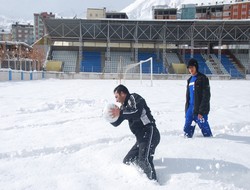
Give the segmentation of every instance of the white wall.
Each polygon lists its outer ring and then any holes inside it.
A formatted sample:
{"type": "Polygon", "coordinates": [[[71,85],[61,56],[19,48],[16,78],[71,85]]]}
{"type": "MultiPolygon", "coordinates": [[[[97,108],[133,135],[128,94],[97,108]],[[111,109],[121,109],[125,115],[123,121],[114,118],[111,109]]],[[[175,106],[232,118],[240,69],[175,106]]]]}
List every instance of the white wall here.
{"type": "MultiPolygon", "coordinates": [[[[118,73],[93,73],[91,72],[77,73],[71,72],[73,73],[54,72],[34,71],[24,71],[4,69],[0,69],[0,81],[9,81],[10,79],[10,71],[12,72],[12,76],[11,81],[32,80],[37,80],[53,78],[58,79],[114,79],[119,80],[120,78],[123,79],[123,76],[118,73]],[[23,79],[22,76],[22,72],[23,74],[23,79]]],[[[154,74],[153,76],[153,80],[186,80],[191,75],[185,74],[154,74]]],[[[229,80],[231,76],[227,75],[207,75],[209,79],[214,80],[229,80]]],[[[130,73],[126,75],[126,80],[140,80],[139,72],[138,74],[134,73],[130,73]]],[[[142,76],[142,80],[150,80],[150,74],[143,74],[142,76]]],[[[250,75],[247,75],[246,79],[250,81],[250,75]]]]}

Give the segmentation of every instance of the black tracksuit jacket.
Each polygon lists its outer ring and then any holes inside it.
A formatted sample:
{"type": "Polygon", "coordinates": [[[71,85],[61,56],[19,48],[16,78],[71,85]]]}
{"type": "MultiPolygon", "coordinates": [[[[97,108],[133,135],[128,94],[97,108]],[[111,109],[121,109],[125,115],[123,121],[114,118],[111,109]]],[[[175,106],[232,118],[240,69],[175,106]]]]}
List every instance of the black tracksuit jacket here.
{"type": "Polygon", "coordinates": [[[155,120],[151,114],[150,108],[147,105],[144,99],[139,95],[135,93],[131,93],[133,94],[128,94],[123,105],[121,106],[120,111],[120,115],[117,121],[113,123],[110,123],[114,126],[117,126],[121,124],[124,120],[128,120],[130,129],[133,134],[138,138],[142,134],[144,133],[144,128],[148,126],[148,125],[152,125],[156,129],[155,120]]]}
{"type": "MultiPolygon", "coordinates": [[[[206,115],[209,113],[210,109],[210,95],[211,97],[210,91],[210,87],[208,77],[203,74],[199,72],[198,72],[196,81],[195,82],[195,90],[194,99],[195,97],[194,103],[194,107],[193,114],[196,115],[200,114],[202,115],[206,115]]],[[[186,99],[185,108],[185,113],[186,113],[189,106],[190,95],[189,94],[189,83],[191,79],[191,76],[187,81],[186,99]]]]}

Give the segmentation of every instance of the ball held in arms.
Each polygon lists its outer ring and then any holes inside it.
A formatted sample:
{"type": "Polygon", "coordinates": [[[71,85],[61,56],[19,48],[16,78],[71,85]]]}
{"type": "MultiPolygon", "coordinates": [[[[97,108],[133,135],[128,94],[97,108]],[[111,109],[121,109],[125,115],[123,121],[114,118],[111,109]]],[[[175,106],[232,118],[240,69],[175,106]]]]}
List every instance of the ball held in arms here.
{"type": "Polygon", "coordinates": [[[112,114],[112,109],[117,108],[119,107],[115,104],[113,103],[109,103],[105,105],[103,112],[103,116],[105,120],[111,123],[115,122],[116,120],[117,122],[118,116],[113,117],[112,114]]]}

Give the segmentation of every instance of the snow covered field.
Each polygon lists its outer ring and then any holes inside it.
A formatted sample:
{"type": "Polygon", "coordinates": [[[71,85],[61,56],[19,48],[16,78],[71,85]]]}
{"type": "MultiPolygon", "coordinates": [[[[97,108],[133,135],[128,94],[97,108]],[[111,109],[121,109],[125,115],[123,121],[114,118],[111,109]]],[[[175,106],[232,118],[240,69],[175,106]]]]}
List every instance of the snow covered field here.
{"type": "Polygon", "coordinates": [[[182,190],[197,189],[201,190],[222,189],[228,190],[243,189],[250,189],[250,81],[210,81],[211,87],[211,111],[209,115],[209,120],[214,138],[203,138],[199,129],[196,129],[194,138],[190,139],[183,138],[184,108],[186,81],[154,81],[154,85],[150,88],[150,82],[146,81],[141,85],[139,81],[126,81],[126,85],[131,92],[137,92],[145,98],[155,118],[161,134],[161,142],[157,148],[154,161],[159,183],[150,181],[134,166],[127,166],[122,163],[123,158],[135,142],[134,136],[130,132],[126,121],[116,128],[107,123],[102,117],[102,111],[106,102],[115,102],[113,90],[118,84],[117,80],[57,80],[52,79],[48,80],[19,82],[0,82],[0,190],[7,190],[96,190],[126,190],[130,189],[143,190],[147,189],[152,190],[161,189],[182,190]]]}

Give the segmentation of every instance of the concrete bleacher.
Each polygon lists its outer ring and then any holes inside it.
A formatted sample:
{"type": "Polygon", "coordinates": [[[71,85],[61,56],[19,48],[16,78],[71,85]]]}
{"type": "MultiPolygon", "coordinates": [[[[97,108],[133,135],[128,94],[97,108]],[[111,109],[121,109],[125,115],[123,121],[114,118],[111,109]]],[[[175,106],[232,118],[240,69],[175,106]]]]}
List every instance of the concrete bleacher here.
{"type": "Polygon", "coordinates": [[[80,71],[83,72],[102,72],[101,61],[102,63],[101,58],[101,52],[93,52],[89,51],[85,51],[83,52],[82,53],[82,61],[80,67],[80,71]]]}
{"type": "MultiPolygon", "coordinates": [[[[230,75],[231,75],[232,78],[243,78],[243,75],[241,74],[230,60],[227,55],[223,54],[221,56],[221,62],[222,64],[230,75]]],[[[217,56],[218,58],[218,55],[217,56]]]]}
{"type": "MultiPolygon", "coordinates": [[[[110,58],[109,62],[107,59],[105,62],[105,67],[104,72],[107,73],[114,73],[125,72],[127,66],[135,63],[133,59],[133,56],[131,52],[110,52],[110,58]]],[[[162,60],[157,60],[157,55],[154,53],[148,53],[144,52],[142,53],[138,53],[138,62],[141,61],[149,59],[151,56],[153,59],[153,73],[158,74],[163,73],[163,65],[162,60]]],[[[150,73],[150,62],[146,62],[142,64],[142,73],[150,73]]],[[[139,65],[137,66],[132,68],[127,71],[130,73],[139,73],[139,65]]]]}
{"type": "Polygon", "coordinates": [[[246,69],[250,68],[250,67],[249,63],[250,65],[249,60],[249,54],[243,53],[237,53],[239,54],[235,54],[235,58],[236,56],[237,58],[245,68],[246,69]]]}
{"type": "MultiPolygon", "coordinates": [[[[206,61],[200,53],[195,53],[193,57],[193,58],[197,60],[199,65],[199,70],[201,73],[208,74],[212,74],[212,73],[208,67],[206,63],[206,61]]],[[[186,63],[188,62],[191,57],[191,54],[185,54],[185,59],[186,63]]]]}
{"type": "Polygon", "coordinates": [[[230,75],[229,74],[227,70],[226,70],[224,66],[223,66],[218,58],[215,54],[210,54],[211,59],[212,59],[217,66],[218,74],[230,75]]]}
{"type": "Polygon", "coordinates": [[[177,54],[175,53],[166,53],[167,64],[168,63],[170,65],[175,63],[179,63],[177,64],[181,63],[181,62],[177,54]]]}
{"type": "Polygon", "coordinates": [[[210,70],[212,74],[221,74],[221,73],[217,66],[216,62],[212,59],[210,55],[206,54],[201,54],[204,59],[206,64],[210,70]]]}
{"type": "Polygon", "coordinates": [[[75,72],[76,70],[77,56],[78,52],[76,51],[59,51],[55,50],[53,51],[52,52],[52,57],[53,59],[51,60],[58,61],[62,61],[63,63],[63,72],[75,72]]]}
{"type": "MultiPolygon", "coordinates": [[[[130,52],[110,52],[110,61],[106,60],[105,63],[104,72],[107,73],[117,73],[124,72],[127,65],[134,63],[134,61],[132,59],[132,53],[130,52]]],[[[129,71],[130,72],[136,72],[136,68],[134,68],[129,71]]],[[[106,56],[107,58],[107,54],[105,54],[106,56]]]]}

